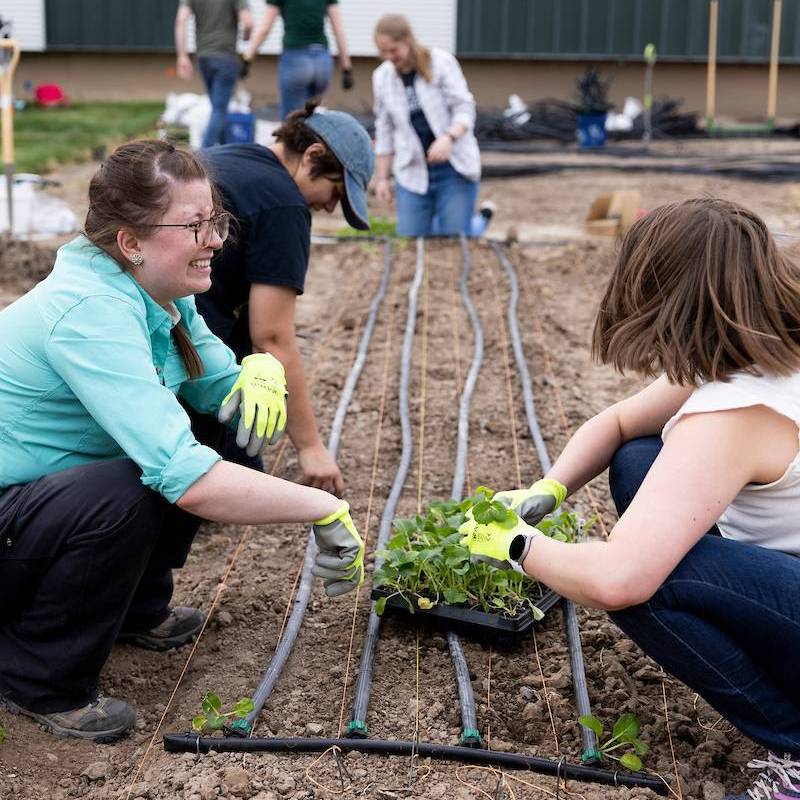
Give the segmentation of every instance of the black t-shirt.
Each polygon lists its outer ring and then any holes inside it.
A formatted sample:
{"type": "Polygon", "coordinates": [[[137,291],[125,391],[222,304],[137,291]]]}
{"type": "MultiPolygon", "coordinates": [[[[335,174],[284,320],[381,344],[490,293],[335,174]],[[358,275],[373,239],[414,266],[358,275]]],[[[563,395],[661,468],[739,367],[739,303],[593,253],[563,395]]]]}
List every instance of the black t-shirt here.
{"type": "Polygon", "coordinates": [[[436,138],[421,107],[415,88],[414,83],[416,75],[416,71],[400,74],[404,85],[409,109],[410,121],[422,144],[423,150],[426,153],[436,138]]]}
{"type": "Polygon", "coordinates": [[[311,223],[310,211],[294,180],[273,152],[260,145],[250,143],[221,145],[204,150],[202,156],[212,179],[222,195],[224,205],[236,218],[231,235],[220,252],[212,259],[212,286],[209,292],[196,296],[197,305],[212,331],[230,344],[230,329],[235,319],[246,313],[251,284],[256,283],[289,287],[302,294],[309,258],[311,223]]]}

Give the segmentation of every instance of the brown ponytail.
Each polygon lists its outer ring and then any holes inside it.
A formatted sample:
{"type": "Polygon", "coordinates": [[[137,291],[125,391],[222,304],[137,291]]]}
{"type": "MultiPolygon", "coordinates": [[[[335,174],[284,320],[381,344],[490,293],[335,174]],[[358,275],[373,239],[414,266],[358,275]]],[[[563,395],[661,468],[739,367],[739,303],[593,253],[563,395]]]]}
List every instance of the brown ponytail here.
{"type": "MultiPolygon", "coordinates": [[[[170,187],[175,183],[186,183],[198,180],[210,181],[207,171],[196,155],[160,140],[135,140],[120,146],[105,160],[90,182],[89,193],[89,207],[84,228],[85,235],[91,242],[114,258],[124,271],[131,271],[133,266],[122,254],[117,244],[117,232],[125,227],[144,240],[152,233],[147,226],[158,223],[170,205],[170,187]]],[[[202,376],[204,369],[201,359],[182,321],[172,328],[172,334],[190,379],[202,376]]],[[[221,210],[220,197],[211,183],[214,205],[221,210]]]]}
{"type": "Polygon", "coordinates": [[[430,50],[419,42],[414,35],[413,31],[407,18],[400,14],[388,14],[380,18],[376,26],[374,36],[384,35],[396,42],[401,41],[406,42],[410,48],[410,60],[412,68],[424,78],[429,84],[432,80],[431,55],[430,50]]]}

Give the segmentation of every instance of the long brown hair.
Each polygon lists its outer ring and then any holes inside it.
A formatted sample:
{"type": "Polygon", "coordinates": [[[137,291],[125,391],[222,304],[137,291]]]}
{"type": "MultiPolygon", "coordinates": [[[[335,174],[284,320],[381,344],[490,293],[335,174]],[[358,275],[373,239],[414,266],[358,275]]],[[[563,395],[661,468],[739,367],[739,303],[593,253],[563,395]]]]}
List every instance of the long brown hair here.
{"type": "Polygon", "coordinates": [[[344,169],[341,163],[321,138],[304,123],[314,112],[319,102],[317,97],[306,102],[305,107],[290,113],[282,125],[274,131],[273,136],[277,142],[281,142],[293,157],[301,156],[312,144],[320,144],[325,148],[324,152],[311,154],[311,163],[310,178],[315,179],[322,176],[335,180],[344,180],[344,169]]]}
{"type": "Polygon", "coordinates": [[[595,358],[622,371],[629,370],[652,376],[664,372],[672,382],[688,385],[703,381],[727,381],[734,371],[759,371],[785,376],[800,369],[800,268],[790,255],[778,249],[762,218],[736,203],[722,199],[698,198],[660,206],[635,223],[622,241],[618,259],[597,316],[593,334],[592,351],[595,358]]]}
{"type": "Polygon", "coordinates": [[[374,36],[386,36],[396,42],[402,41],[408,44],[410,48],[410,57],[411,67],[423,77],[429,84],[432,80],[431,61],[431,52],[416,39],[407,18],[400,14],[387,14],[379,19],[374,32],[374,36]]]}
{"type": "MultiPolygon", "coordinates": [[[[144,240],[153,234],[147,226],[160,222],[170,205],[170,190],[173,184],[202,180],[211,182],[203,164],[192,152],[178,149],[166,141],[141,139],[123,144],[107,157],[91,180],[89,190],[89,207],[83,231],[90,241],[113,257],[124,271],[136,269],[122,254],[117,244],[117,232],[125,227],[144,240]]],[[[204,370],[202,361],[184,325],[181,321],[171,329],[174,339],[190,379],[201,376],[204,370]]],[[[215,211],[221,209],[219,195],[211,183],[215,211]]]]}

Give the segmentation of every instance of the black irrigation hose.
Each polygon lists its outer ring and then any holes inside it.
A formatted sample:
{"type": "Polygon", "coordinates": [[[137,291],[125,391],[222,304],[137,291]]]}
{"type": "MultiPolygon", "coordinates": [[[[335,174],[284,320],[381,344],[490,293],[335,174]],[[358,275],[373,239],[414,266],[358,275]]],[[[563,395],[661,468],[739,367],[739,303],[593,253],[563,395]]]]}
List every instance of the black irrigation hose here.
{"type": "Polygon", "coordinates": [[[450,761],[532,771],[537,773],[616,786],[648,788],[660,795],[667,795],[668,787],[664,781],[644,773],[620,772],[570,763],[563,759],[555,760],[489,750],[401,740],[389,741],[340,738],[278,738],[200,737],[195,734],[167,734],[163,737],[165,752],[207,753],[211,752],[283,752],[298,753],[321,752],[336,748],[343,752],[353,751],[398,756],[416,755],[450,761]]]}
{"type": "MultiPolygon", "coordinates": [[[[399,392],[399,406],[402,440],[401,458],[389,496],[384,507],[375,547],[377,553],[384,549],[388,540],[396,508],[403,490],[411,459],[412,441],[408,402],[411,358],[416,322],[417,298],[424,271],[424,252],[422,240],[417,241],[417,261],[415,275],[408,294],[408,310],[401,357],[401,368],[399,392]]],[[[368,734],[366,721],[371,689],[375,654],[380,633],[381,619],[376,613],[374,601],[371,608],[355,686],[352,718],[346,733],[348,737],[365,738],[368,734]]],[[[374,568],[375,573],[379,568],[382,560],[376,554],[374,568]]]]}
{"type": "MultiPolygon", "coordinates": [[[[312,589],[313,578],[311,574],[316,548],[313,533],[310,531],[305,553],[301,577],[291,613],[282,637],[262,678],[253,695],[254,710],[246,716],[246,720],[251,729],[271,693],[291,652],[299,632],[312,589]]],[[[337,452],[346,413],[356,385],[364,366],[378,311],[388,286],[392,263],[392,248],[390,240],[385,241],[384,270],[381,282],[373,298],[355,361],[342,392],[330,433],[328,448],[333,457],[337,452]]]]}
{"type": "Polygon", "coordinates": [[[482,177],[487,178],[510,178],[543,175],[567,171],[618,171],[634,173],[649,172],[713,176],[750,180],[792,182],[800,180],[800,164],[775,162],[766,167],[757,167],[749,169],[743,166],[705,166],[654,164],[634,164],[606,162],[602,163],[589,163],[567,162],[559,163],[548,162],[544,163],[512,164],[487,164],[482,167],[482,177]]]}
{"type": "MultiPolygon", "coordinates": [[[[507,316],[515,358],[520,376],[527,419],[532,436],[542,468],[546,474],[552,466],[537,420],[531,385],[531,380],[523,350],[517,320],[518,284],[515,269],[496,243],[491,241],[490,245],[507,275],[510,287],[510,295],[507,316]]],[[[577,710],[580,717],[591,713],[585,669],[574,602],[565,599],[562,607],[564,616],[577,710]]],[[[600,757],[595,733],[587,728],[580,726],[583,749],[582,758],[583,763],[597,763],[600,757]]]]}
{"type": "MultiPolygon", "coordinates": [[[[463,263],[462,274],[459,285],[462,301],[469,317],[472,326],[474,343],[472,364],[462,390],[458,423],[457,454],[451,493],[451,497],[456,500],[462,500],[465,482],[469,431],[469,423],[471,399],[483,359],[483,334],[481,325],[470,296],[468,284],[471,265],[469,247],[466,237],[462,235],[460,239],[463,263]]],[[[469,670],[459,638],[454,632],[448,631],[447,638],[457,684],[462,721],[461,744],[472,747],[482,743],[477,723],[474,695],[469,675],[469,670]]]]}

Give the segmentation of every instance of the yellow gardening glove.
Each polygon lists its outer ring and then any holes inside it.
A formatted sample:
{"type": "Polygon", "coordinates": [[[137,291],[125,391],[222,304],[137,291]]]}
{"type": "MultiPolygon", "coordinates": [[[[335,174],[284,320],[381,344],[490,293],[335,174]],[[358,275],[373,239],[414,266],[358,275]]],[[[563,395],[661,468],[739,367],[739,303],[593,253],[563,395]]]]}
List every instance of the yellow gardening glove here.
{"type": "Polygon", "coordinates": [[[567,488],[555,480],[546,478],[536,482],[530,487],[526,489],[506,491],[497,493],[493,496],[492,500],[500,502],[513,511],[529,525],[534,525],[558,508],[567,495],[567,488]]]}
{"type": "Polygon", "coordinates": [[[471,560],[475,562],[484,562],[501,569],[513,569],[524,574],[522,564],[529,551],[533,538],[542,533],[520,519],[511,529],[496,522],[483,524],[474,521],[471,510],[466,513],[467,519],[459,528],[462,538],[459,543],[470,551],[471,560]]]}
{"type": "Polygon", "coordinates": [[[349,504],[344,500],[337,511],[325,518],[312,523],[317,546],[319,550],[311,573],[323,579],[326,594],[333,597],[345,594],[363,583],[364,577],[364,544],[349,514],[349,504]]]}
{"type": "Polygon", "coordinates": [[[286,403],[287,392],[283,365],[270,353],[258,353],[246,357],[242,360],[240,374],[222,403],[218,413],[218,420],[224,424],[230,423],[238,411],[240,415],[236,439],[237,446],[245,449],[248,456],[255,456],[265,443],[272,445],[279,439],[285,428],[287,418],[286,403]]]}

